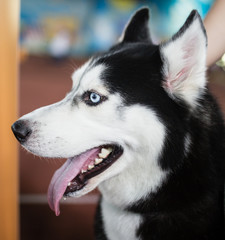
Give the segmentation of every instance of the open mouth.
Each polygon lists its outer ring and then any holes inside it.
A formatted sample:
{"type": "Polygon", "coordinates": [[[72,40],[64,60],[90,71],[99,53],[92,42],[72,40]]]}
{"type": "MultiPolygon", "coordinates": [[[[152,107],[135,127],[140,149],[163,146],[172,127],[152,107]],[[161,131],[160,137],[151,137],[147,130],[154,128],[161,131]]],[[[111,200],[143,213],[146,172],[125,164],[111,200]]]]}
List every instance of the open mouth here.
{"type": "Polygon", "coordinates": [[[122,147],[115,145],[104,145],[89,150],[77,156],[70,158],[57,170],[52,178],[48,191],[48,200],[50,208],[55,212],[57,216],[60,214],[59,206],[59,202],[63,196],[69,196],[85,187],[88,183],[88,180],[92,178],[105,171],[109,167],[122,155],[123,151],[122,147]]]}

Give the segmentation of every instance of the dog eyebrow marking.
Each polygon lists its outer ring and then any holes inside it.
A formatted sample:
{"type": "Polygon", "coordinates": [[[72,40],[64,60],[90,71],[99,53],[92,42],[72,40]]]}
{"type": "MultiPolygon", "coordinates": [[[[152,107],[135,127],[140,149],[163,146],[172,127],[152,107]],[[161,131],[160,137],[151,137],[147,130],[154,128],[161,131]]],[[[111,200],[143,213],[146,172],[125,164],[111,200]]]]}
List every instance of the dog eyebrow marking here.
{"type": "Polygon", "coordinates": [[[72,74],[73,86],[71,90],[71,92],[74,92],[73,96],[74,94],[75,96],[81,84],[81,82],[84,77],[87,73],[88,72],[95,67],[96,59],[94,58],[90,58],[92,59],[88,59],[90,60],[88,61],[80,68],[72,74]],[[79,80],[76,82],[78,82],[75,86],[75,80],[79,80]]]}
{"type": "Polygon", "coordinates": [[[82,80],[84,75],[90,70],[90,66],[92,66],[93,59],[91,59],[88,61],[78,69],[77,70],[73,72],[72,76],[73,86],[71,90],[73,92],[74,90],[75,94],[78,89],[79,89],[81,81],[82,80]]]}

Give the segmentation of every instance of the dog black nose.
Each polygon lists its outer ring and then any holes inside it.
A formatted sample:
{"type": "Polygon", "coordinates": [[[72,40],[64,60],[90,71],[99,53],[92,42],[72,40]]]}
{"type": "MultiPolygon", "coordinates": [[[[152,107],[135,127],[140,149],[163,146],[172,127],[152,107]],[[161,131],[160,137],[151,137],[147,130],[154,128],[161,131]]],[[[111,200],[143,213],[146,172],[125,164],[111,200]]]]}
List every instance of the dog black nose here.
{"type": "Polygon", "coordinates": [[[31,130],[28,126],[27,121],[21,120],[19,120],[15,122],[11,127],[12,130],[15,136],[20,143],[21,143],[25,142],[31,133],[32,132],[31,130]]]}

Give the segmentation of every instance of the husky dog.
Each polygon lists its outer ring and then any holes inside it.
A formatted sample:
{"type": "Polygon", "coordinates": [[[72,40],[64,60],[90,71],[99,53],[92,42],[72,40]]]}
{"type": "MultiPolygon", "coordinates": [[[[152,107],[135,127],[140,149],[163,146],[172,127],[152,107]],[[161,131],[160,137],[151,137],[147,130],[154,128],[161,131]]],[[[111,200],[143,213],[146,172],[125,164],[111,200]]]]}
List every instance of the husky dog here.
{"type": "Polygon", "coordinates": [[[109,50],[92,58],[72,75],[73,84],[72,89],[62,101],[43,107],[23,116],[13,124],[12,129],[16,137],[25,149],[39,156],[68,158],[64,165],[53,175],[48,191],[48,199],[50,207],[59,216],[59,202],[62,197],[79,197],[98,187],[102,196],[97,210],[96,221],[96,238],[100,240],[169,240],[195,240],[224,239],[224,214],[225,132],[222,117],[217,105],[207,88],[205,70],[207,38],[202,21],[197,11],[193,10],[180,30],[168,41],[158,45],[152,43],[148,29],[149,9],[143,8],[136,12],[128,23],[118,43],[109,50]]]}

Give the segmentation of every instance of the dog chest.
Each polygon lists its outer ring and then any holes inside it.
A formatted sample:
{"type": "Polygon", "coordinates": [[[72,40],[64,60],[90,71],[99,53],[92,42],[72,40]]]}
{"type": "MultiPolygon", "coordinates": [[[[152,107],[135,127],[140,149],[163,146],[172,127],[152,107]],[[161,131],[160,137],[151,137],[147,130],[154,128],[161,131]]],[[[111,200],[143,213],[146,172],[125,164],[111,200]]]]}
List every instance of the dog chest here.
{"type": "Polygon", "coordinates": [[[118,208],[117,207],[112,205],[103,199],[101,203],[102,215],[104,227],[105,232],[109,240],[136,240],[140,239],[136,236],[136,232],[142,221],[140,215],[128,212],[118,208]]]}

